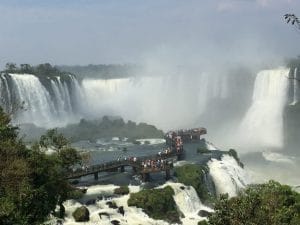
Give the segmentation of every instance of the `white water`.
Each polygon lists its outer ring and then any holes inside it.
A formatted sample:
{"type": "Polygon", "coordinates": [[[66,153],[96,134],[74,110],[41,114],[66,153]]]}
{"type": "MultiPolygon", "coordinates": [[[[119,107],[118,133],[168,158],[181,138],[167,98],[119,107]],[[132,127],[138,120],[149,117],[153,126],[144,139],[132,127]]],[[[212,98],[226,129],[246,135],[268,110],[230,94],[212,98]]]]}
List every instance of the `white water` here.
{"type": "Polygon", "coordinates": [[[127,120],[129,119],[139,122],[147,122],[158,126],[163,129],[178,128],[192,125],[198,120],[200,115],[205,111],[209,102],[216,98],[221,99],[228,97],[228,82],[226,76],[211,76],[208,74],[200,74],[192,76],[182,75],[173,75],[147,77],[104,80],[83,80],[82,87],[85,93],[91,116],[99,116],[99,114],[120,115],[127,120]]]}
{"type": "MultiPolygon", "coordinates": [[[[96,224],[111,225],[111,220],[118,220],[124,225],[166,225],[170,224],[161,220],[155,220],[147,216],[141,209],[134,207],[128,207],[127,202],[129,198],[129,194],[121,197],[110,198],[96,201],[97,204],[86,206],[89,210],[90,214],[90,221],[83,223],[86,225],[92,225],[96,224]],[[122,206],[124,207],[125,215],[123,216],[117,212],[117,209],[111,209],[105,203],[109,201],[114,201],[118,207],[122,206]],[[104,212],[110,214],[109,218],[103,215],[100,220],[99,213],[104,212]]],[[[175,193],[174,200],[179,210],[184,214],[184,218],[181,219],[183,225],[197,225],[197,223],[205,218],[198,216],[199,210],[204,210],[212,213],[212,209],[203,205],[197,195],[193,187],[189,187],[179,183],[173,183],[169,182],[157,188],[163,188],[168,185],[172,187],[175,193]],[[183,191],[180,187],[184,187],[183,191]]],[[[114,185],[96,185],[88,188],[87,192],[81,201],[85,202],[91,199],[95,199],[96,196],[111,195],[114,189],[118,187],[114,185]]],[[[82,204],[74,200],[69,200],[64,203],[66,211],[66,217],[63,225],[78,225],[83,224],[74,221],[72,214],[78,207],[82,206],[82,204]]],[[[130,193],[141,191],[139,186],[129,186],[130,193]]],[[[55,224],[55,218],[51,221],[55,224]]]]}
{"type": "Polygon", "coordinates": [[[215,185],[217,194],[218,195],[226,193],[231,197],[236,196],[238,192],[242,189],[246,187],[246,185],[250,184],[250,179],[248,175],[243,168],[240,167],[234,158],[228,155],[223,155],[221,160],[213,159],[208,163],[210,176],[211,175],[215,185]]]}
{"type": "Polygon", "coordinates": [[[259,72],[256,78],[253,95],[252,104],[245,116],[238,131],[240,134],[240,139],[244,146],[259,146],[282,147],[283,143],[283,112],[287,102],[288,86],[288,79],[289,69],[284,68],[280,68],[275,70],[266,70],[259,72]]]}
{"type": "Polygon", "coordinates": [[[69,75],[70,82],[70,86],[59,77],[49,80],[50,86],[48,89],[44,86],[36,76],[29,74],[9,74],[6,76],[0,76],[0,106],[6,107],[10,107],[8,110],[12,107],[16,107],[24,103],[24,110],[20,110],[17,115],[14,122],[19,123],[33,123],[39,126],[48,127],[60,126],[65,125],[70,122],[77,122],[79,119],[80,108],[83,108],[82,104],[83,94],[77,80],[70,76],[69,75]],[[52,95],[49,91],[52,90],[52,95]]]}
{"type": "Polygon", "coordinates": [[[15,102],[15,104],[20,104],[24,102],[25,106],[25,110],[22,114],[22,118],[20,118],[20,122],[27,121],[43,121],[44,124],[49,125],[54,118],[52,114],[50,113],[54,111],[54,106],[52,102],[49,94],[45,88],[40,82],[38,78],[32,75],[28,74],[10,74],[12,80],[15,88],[14,93],[17,95],[16,98],[20,102],[15,102]]]}
{"type": "Polygon", "coordinates": [[[179,210],[184,214],[184,218],[181,218],[182,223],[185,225],[195,225],[199,223],[197,222],[205,219],[207,218],[201,217],[198,214],[200,210],[204,210],[208,212],[212,212],[214,211],[210,208],[202,204],[194,188],[190,186],[186,186],[180,183],[173,183],[169,182],[164,185],[168,185],[172,187],[175,193],[174,199],[179,210]],[[183,186],[184,190],[181,190],[183,186]]]}

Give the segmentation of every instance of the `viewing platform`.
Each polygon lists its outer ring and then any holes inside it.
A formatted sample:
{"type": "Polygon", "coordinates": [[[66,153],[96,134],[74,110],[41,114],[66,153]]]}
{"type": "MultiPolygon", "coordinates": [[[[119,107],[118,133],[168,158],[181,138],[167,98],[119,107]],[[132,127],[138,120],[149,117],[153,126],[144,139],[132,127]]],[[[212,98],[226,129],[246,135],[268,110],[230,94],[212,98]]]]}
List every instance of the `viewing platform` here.
{"type": "Polygon", "coordinates": [[[146,156],[140,157],[124,157],[126,158],[107,162],[101,164],[89,166],[84,166],[73,171],[69,171],[65,179],[75,179],[90,175],[94,175],[94,179],[98,181],[98,173],[105,172],[125,172],[125,167],[131,167],[134,172],[141,175],[144,182],[149,180],[151,173],[166,172],[166,179],[170,179],[170,171],[173,167],[173,159],[176,157],[178,161],[184,159],[184,154],[183,143],[185,143],[194,140],[200,140],[200,136],[207,133],[206,128],[192,128],[194,129],[183,130],[171,131],[165,134],[167,149],[155,155],[146,156]]]}

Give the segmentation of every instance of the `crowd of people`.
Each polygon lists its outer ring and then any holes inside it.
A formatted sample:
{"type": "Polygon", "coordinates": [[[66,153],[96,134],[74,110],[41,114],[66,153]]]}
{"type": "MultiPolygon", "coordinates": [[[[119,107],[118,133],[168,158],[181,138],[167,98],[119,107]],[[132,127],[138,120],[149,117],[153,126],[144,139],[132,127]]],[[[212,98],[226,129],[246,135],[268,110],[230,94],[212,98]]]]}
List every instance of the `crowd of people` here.
{"type": "Polygon", "coordinates": [[[166,159],[162,159],[152,160],[149,159],[141,162],[141,166],[145,169],[164,169],[168,166],[172,164],[172,161],[166,159]]]}

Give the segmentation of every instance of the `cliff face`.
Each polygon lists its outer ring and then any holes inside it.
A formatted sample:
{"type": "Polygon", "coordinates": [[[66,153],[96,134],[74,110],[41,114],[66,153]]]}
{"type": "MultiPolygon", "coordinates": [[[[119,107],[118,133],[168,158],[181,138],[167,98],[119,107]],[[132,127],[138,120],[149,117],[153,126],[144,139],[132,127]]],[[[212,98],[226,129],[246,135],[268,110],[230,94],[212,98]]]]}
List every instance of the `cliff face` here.
{"type": "Polygon", "coordinates": [[[285,128],[285,136],[284,138],[285,142],[285,146],[289,152],[300,153],[299,149],[300,147],[300,102],[299,102],[294,105],[290,105],[286,107],[284,120],[285,128]]]}

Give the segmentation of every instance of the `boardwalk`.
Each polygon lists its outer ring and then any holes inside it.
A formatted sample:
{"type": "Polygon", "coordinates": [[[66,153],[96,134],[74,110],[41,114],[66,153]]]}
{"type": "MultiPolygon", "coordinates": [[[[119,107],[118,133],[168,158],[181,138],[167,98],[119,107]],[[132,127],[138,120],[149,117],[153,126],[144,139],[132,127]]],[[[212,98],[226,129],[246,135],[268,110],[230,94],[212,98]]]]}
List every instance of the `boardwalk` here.
{"type": "Polygon", "coordinates": [[[103,172],[124,172],[126,166],[132,167],[135,172],[142,175],[143,180],[148,180],[150,172],[151,173],[166,171],[166,178],[169,179],[170,171],[173,167],[173,160],[169,160],[175,157],[180,160],[183,156],[184,152],[182,151],[178,152],[172,151],[168,154],[155,155],[149,156],[140,157],[135,160],[130,159],[126,159],[112,161],[105,163],[91,166],[84,169],[79,169],[75,171],[70,171],[66,178],[69,179],[74,179],[93,174],[95,179],[98,179],[98,173],[103,172]],[[148,167],[143,165],[143,162],[146,162],[147,160],[154,161],[161,161],[166,162],[158,167],[148,167]]]}
{"type": "Polygon", "coordinates": [[[126,166],[132,167],[133,171],[137,173],[142,175],[143,182],[149,180],[150,173],[155,173],[165,171],[167,180],[170,176],[170,171],[173,167],[173,158],[177,156],[177,160],[183,159],[184,155],[183,142],[188,142],[194,140],[200,140],[200,135],[206,134],[206,128],[193,128],[195,129],[172,131],[168,132],[165,136],[166,142],[168,149],[163,152],[156,155],[140,157],[136,158],[130,157],[132,158],[121,159],[87,167],[82,168],[75,171],[70,171],[66,178],[67,179],[74,179],[93,174],[95,179],[98,179],[98,173],[103,172],[124,172],[126,166]]]}

